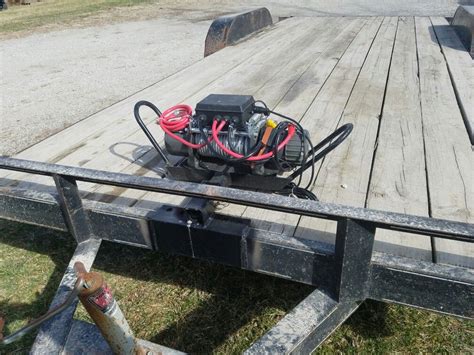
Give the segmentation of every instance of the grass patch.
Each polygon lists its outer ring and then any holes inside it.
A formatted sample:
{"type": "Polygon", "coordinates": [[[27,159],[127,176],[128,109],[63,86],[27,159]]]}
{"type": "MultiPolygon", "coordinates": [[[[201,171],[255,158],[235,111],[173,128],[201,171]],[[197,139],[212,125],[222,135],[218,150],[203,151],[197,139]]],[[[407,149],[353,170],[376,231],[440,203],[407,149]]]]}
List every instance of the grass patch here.
{"type": "Polygon", "coordinates": [[[106,11],[118,7],[124,7],[153,2],[149,0],[49,0],[45,0],[41,2],[34,2],[30,5],[26,6],[10,6],[8,10],[0,12],[0,33],[8,33],[22,31],[29,31],[39,27],[51,25],[66,24],[78,21],[96,13],[102,11],[106,11]]]}
{"type": "MultiPolygon", "coordinates": [[[[46,312],[53,297],[74,249],[74,242],[65,234],[55,233],[45,229],[33,228],[29,226],[7,222],[0,220],[0,316],[4,317],[6,321],[5,333],[9,334],[26,325],[28,321],[46,312]]],[[[26,336],[19,341],[3,348],[0,345],[0,354],[14,352],[27,353],[34,339],[35,332],[26,336]]]]}
{"type": "MultiPolygon", "coordinates": [[[[137,336],[158,343],[192,353],[240,353],[268,330],[288,311],[311,292],[313,288],[284,280],[200,261],[104,242],[94,266],[106,278],[137,336]]],[[[365,302],[355,314],[324,343],[317,353],[363,353],[400,352],[404,353],[435,352],[471,353],[474,348],[474,322],[448,317],[395,305],[388,305],[377,302],[365,302]]],[[[7,323],[6,334],[10,333],[21,327],[30,319],[46,311],[74,248],[71,238],[64,234],[7,222],[0,222],[0,314],[6,317],[7,323]]],[[[31,335],[1,350],[6,353],[12,352],[27,353],[35,335],[31,335]]],[[[75,317],[89,319],[84,310],[80,307],[75,317]]]]}

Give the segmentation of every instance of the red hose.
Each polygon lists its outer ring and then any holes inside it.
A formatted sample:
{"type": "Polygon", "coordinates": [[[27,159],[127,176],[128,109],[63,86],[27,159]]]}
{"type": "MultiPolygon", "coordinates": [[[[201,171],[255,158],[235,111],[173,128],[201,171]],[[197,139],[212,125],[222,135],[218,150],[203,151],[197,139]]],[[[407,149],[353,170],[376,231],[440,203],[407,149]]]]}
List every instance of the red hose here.
{"type": "MultiPolygon", "coordinates": [[[[174,132],[178,132],[189,126],[189,123],[192,116],[192,108],[188,105],[183,104],[173,106],[164,111],[157,121],[157,122],[164,132],[174,139],[193,149],[199,149],[205,146],[207,143],[199,144],[194,144],[173,133],[174,132]]],[[[221,121],[218,126],[218,121],[214,119],[212,126],[212,137],[208,139],[210,143],[213,139],[219,147],[230,156],[239,159],[244,156],[229,149],[219,140],[218,135],[225,125],[227,121],[221,121]]],[[[279,151],[285,147],[294,135],[296,130],[294,125],[288,124],[288,133],[284,140],[278,145],[277,150],[279,151]]],[[[265,154],[257,156],[253,156],[246,159],[248,161],[261,161],[273,157],[274,153],[272,151],[265,154]]]]}
{"type": "MultiPolygon", "coordinates": [[[[229,149],[219,140],[218,135],[221,130],[226,122],[222,120],[218,127],[216,122],[218,121],[214,120],[212,126],[212,137],[218,146],[225,152],[231,156],[235,158],[239,159],[243,157],[243,155],[237,153],[229,149]]],[[[278,145],[277,150],[279,151],[286,146],[291,139],[295,133],[295,126],[290,124],[288,127],[288,133],[284,140],[278,145]]],[[[273,157],[273,151],[267,153],[262,155],[249,157],[246,161],[258,161],[267,159],[273,157]]]]}
{"type": "Polygon", "coordinates": [[[192,114],[192,108],[188,105],[182,104],[173,106],[164,111],[160,117],[158,118],[157,122],[166,134],[185,145],[191,148],[195,149],[199,149],[206,145],[205,143],[201,144],[194,144],[173,133],[180,131],[189,126],[190,119],[192,114]]]}

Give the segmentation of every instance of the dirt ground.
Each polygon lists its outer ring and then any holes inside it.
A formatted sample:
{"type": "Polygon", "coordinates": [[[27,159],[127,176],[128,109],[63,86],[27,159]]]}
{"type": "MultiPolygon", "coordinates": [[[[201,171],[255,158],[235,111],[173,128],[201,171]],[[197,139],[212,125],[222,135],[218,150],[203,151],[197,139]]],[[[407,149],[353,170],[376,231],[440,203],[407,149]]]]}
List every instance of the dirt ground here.
{"type": "MultiPolygon", "coordinates": [[[[111,14],[102,14],[84,22],[96,25],[85,27],[85,23],[77,23],[71,28],[66,29],[54,24],[46,27],[54,30],[47,32],[43,31],[18,38],[3,39],[0,43],[2,75],[0,90],[2,94],[1,114],[0,154],[11,155],[128,96],[203,58],[205,36],[210,24],[209,16],[198,12],[190,13],[186,19],[170,11],[167,16],[141,21],[130,21],[107,24],[111,19],[111,14]]],[[[118,16],[123,15],[123,11],[114,11],[118,16]]]]}

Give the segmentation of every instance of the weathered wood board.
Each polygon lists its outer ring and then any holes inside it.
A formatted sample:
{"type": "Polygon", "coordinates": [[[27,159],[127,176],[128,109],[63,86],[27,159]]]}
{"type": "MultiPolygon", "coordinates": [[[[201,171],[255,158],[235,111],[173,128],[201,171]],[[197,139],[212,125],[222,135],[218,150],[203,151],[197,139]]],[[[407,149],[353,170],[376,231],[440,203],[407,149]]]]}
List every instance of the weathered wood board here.
{"type": "MultiPolygon", "coordinates": [[[[420,106],[418,71],[414,18],[400,18],[387,83],[385,100],[382,111],[379,133],[377,140],[373,167],[367,199],[367,207],[377,209],[424,216],[428,216],[428,201],[426,181],[421,110],[420,106]]],[[[403,248],[403,254],[427,260],[431,259],[431,246],[429,238],[405,233],[386,231],[377,231],[377,239],[385,244],[385,248],[397,252],[403,248]]]]}
{"type": "Polygon", "coordinates": [[[444,18],[436,17],[432,17],[431,21],[434,32],[444,55],[451,79],[453,88],[454,88],[460,109],[465,122],[466,127],[470,136],[471,144],[474,144],[474,62],[466,50],[464,46],[452,27],[448,25],[448,21],[444,18]]]}
{"type": "MultiPolygon", "coordinates": [[[[440,50],[429,18],[416,18],[416,29],[418,48],[420,87],[420,98],[422,113],[427,178],[429,190],[429,205],[431,217],[474,223],[474,155],[469,141],[466,136],[466,132],[444,57],[440,50]]],[[[452,241],[434,238],[434,252],[438,262],[474,267],[474,245],[470,243],[452,241]]]]}

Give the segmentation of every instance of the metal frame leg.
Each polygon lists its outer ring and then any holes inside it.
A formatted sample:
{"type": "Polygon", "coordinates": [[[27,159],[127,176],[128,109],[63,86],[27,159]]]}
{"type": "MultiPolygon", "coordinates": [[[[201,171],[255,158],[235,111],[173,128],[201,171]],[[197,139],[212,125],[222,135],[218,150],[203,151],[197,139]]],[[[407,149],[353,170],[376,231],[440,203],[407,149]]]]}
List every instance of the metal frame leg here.
{"type": "Polygon", "coordinates": [[[335,271],[336,279],[330,290],[316,289],[274,327],[247,350],[245,354],[271,354],[276,353],[307,354],[312,352],[317,347],[350,316],[367,297],[370,286],[371,261],[375,234],[375,227],[363,222],[355,221],[348,219],[338,220],[335,251],[335,271]]]}
{"type": "Polygon", "coordinates": [[[371,267],[371,261],[375,236],[375,227],[363,222],[345,219],[338,222],[336,236],[335,254],[336,262],[336,267],[335,274],[338,279],[335,285],[335,293],[336,297],[339,301],[346,300],[363,300],[367,298],[369,288],[371,267]]]}
{"type": "Polygon", "coordinates": [[[64,219],[69,230],[76,240],[79,243],[93,237],[91,226],[86,212],[85,212],[76,182],[74,178],[58,175],[52,175],[57,188],[59,198],[59,202],[64,219]]]}
{"type": "MultiPolygon", "coordinates": [[[[73,322],[73,316],[79,301],[76,299],[72,305],[62,312],[44,323],[41,327],[31,350],[31,354],[43,354],[47,353],[56,354],[60,353],[64,347],[73,322]]],[[[59,286],[55,296],[49,308],[52,309],[64,302],[67,297],[73,289],[76,279],[76,275],[74,269],[74,264],[78,261],[82,262],[88,271],[91,268],[101,244],[101,239],[90,239],[78,244],[74,254],[71,259],[59,286]]]]}
{"type": "Polygon", "coordinates": [[[275,326],[248,349],[244,354],[308,354],[318,346],[351,315],[359,306],[360,302],[349,302],[339,303],[332,298],[328,292],[322,290],[316,289],[289,313],[275,326]]]}

